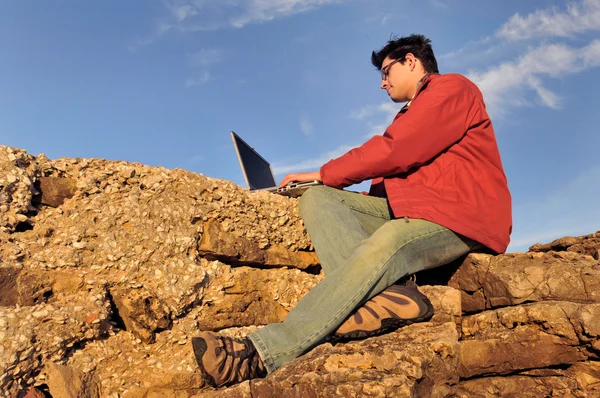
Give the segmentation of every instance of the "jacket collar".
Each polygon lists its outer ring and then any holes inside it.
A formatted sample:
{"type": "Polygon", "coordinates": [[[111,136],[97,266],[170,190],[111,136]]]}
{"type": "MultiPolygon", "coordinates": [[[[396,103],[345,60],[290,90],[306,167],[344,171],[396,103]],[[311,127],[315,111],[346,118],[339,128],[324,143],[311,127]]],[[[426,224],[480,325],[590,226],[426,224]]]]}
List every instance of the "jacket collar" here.
{"type": "Polygon", "coordinates": [[[433,75],[436,75],[431,73],[427,73],[418,81],[416,87],[417,87],[416,91],[411,100],[407,102],[405,106],[401,109],[403,110],[409,107],[412,102],[418,95],[427,85],[431,80],[433,75]]]}

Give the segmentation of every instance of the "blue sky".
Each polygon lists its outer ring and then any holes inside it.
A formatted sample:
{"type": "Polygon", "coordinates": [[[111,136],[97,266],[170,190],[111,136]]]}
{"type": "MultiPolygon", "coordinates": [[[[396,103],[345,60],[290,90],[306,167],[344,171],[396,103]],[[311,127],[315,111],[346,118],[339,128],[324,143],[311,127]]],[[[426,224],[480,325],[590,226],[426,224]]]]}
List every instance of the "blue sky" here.
{"type": "Polygon", "coordinates": [[[288,172],[313,170],[376,134],[381,134],[400,106],[392,103],[380,88],[379,74],[370,63],[370,51],[381,48],[392,35],[424,34],[430,38],[442,73],[464,73],[481,87],[491,115],[513,198],[514,226],[510,251],[522,251],[534,243],[568,235],[582,235],[600,230],[600,137],[597,120],[600,95],[600,0],[556,1],[509,1],[498,2],[433,0],[417,2],[405,0],[277,0],[51,1],[0,1],[0,144],[22,148],[34,155],[44,153],[49,157],[95,157],[183,169],[244,184],[228,131],[235,130],[271,162],[279,180],[288,172]]]}

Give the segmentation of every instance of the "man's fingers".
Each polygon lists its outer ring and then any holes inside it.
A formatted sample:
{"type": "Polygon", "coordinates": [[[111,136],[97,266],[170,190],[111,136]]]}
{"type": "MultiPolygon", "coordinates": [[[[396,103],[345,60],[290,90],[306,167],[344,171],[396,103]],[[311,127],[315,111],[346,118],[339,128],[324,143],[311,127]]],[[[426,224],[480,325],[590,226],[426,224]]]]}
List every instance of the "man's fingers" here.
{"type": "Polygon", "coordinates": [[[287,174],[283,179],[280,184],[280,187],[282,187],[288,184],[293,181],[294,181],[294,175],[292,174],[287,174]]]}
{"type": "Polygon", "coordinates": [[[286,175],[280,183],[280,188],[293,182],[303,182],[315,179],[320,181],[320,175],[316,172],[305,172],[301,173],[295,173],[286,175]]]}

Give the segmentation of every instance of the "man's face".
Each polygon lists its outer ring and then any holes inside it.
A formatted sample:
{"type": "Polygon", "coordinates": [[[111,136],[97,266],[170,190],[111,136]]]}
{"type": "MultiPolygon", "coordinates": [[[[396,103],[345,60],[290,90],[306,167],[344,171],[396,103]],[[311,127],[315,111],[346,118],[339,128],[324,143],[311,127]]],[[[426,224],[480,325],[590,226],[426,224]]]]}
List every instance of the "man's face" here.
{"type": "Polygon", "coordinates": [[[415,71],[415,67],[418,60],[410,53],[402,60],[404,63],[388,57],[385,58],[382,64],[382,79],[381,88],[386,90],[392,101],[399,103],[410,101],[416,91],[416,83],[421,76],[417,77],[415,71]]]}

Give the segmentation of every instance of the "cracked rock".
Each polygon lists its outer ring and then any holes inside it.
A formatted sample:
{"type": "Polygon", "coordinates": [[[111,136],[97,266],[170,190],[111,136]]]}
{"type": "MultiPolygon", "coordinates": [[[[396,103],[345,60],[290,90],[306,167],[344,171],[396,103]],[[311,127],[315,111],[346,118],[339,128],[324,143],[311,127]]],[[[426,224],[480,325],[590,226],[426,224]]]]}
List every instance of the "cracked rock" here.
{"type": "Polygon", "coordinates": [[[99,398],[99,384],[92,374],[85,374],[77,369],[61,365],[51,362],[46,366],[45,373],[45,379],[49,389],[50,393],[53,397],[76,398],[99,398]]]}
{"type": "Polygon", "coordinates": [[[519,253],[496,256],[481,254],[470,254],[462,265],[449,281],[449,285],[461,291],[463,311],[469,312],[536,301],[554,300],[587,303],[600,302],[600,264],[590,256],[569,252],[552,252],[548,253],[519,253]]]}
{"type": "Polygon", "coordinates": [[[600,231],[595,233],[578,237],[565,237],[557,239],[547,244],[538,243],[529,248],[530,251],[535,252],[562,251],[566,251],[579,253],[589,255],[593,257],[597,260],[600,260],[598,256],[600,249],[600,231]]]}
{"type": "Polygon", "coordinates": [[[389,334],[361,341],[335,345],[325,344],[317,347],[307,354],[285,365],[267,379],[256,379],[222,391],[217,397],[320,397],[349,397],[368,396],[391,397],[444,397],[450,390],[450,386],[459,380],[454,370],[458,364],[459,350],[457,333],[453,322],[436,326],[431,323],[422,323],[409,326],[389,334]]]}
{"type": "Polygon", "coordinates": [[[453,396],[463,398],[520,397],[527,398],[548,397],[552,396],[561,397],[600,397],[600,363],[587,361],[577,363],[565,369],[555,369],[528,371],[509,376],[477,378],[459,382],[454,389],[453,396]]]}
{"type": "Polygon", "coordinates": [[[461,355],[459,371],[461,377],[472,377],[477,375],[504,374],[527,369],[544,368],[564,364],[571,364],[590,359],[597,360],[600,347],[600,304],[581,304],[566,302],[544,302],[483,312],[463,318],[462,328],[461,355]]]}

